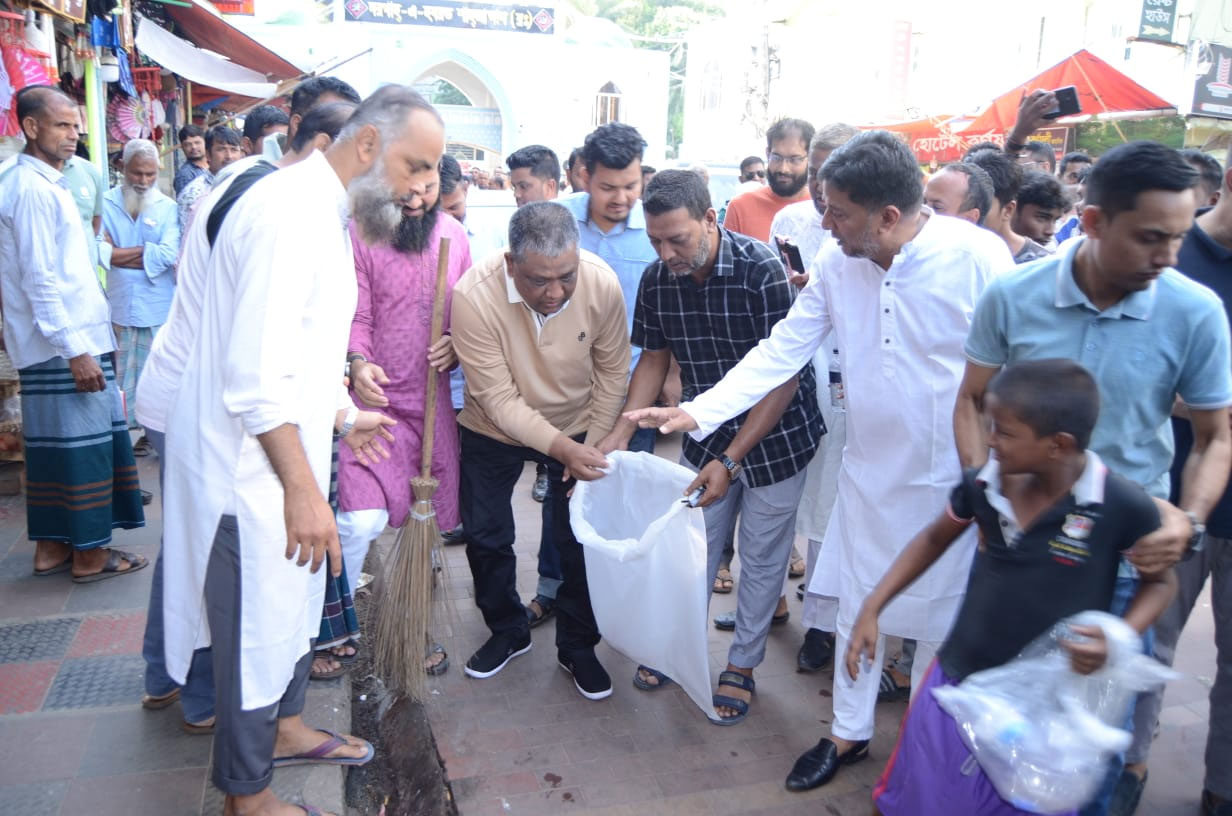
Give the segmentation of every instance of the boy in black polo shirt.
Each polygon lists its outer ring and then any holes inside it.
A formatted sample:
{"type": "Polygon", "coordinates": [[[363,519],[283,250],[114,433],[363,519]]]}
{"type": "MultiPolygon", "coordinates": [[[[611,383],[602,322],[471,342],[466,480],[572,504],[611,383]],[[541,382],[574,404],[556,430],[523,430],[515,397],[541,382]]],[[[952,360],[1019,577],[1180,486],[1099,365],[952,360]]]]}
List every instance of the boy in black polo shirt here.
{"type": "MultiPolygon", "coordinates": [[[[1109,610],[1121,554],[1160,525],[1155,504],[1141,488],[1107,469],[1093,452],[1084,451],[1100,409],[1097,388],[1088,371],[1069,359],[1027,361],[1006,368],[990,382],[984,407],[991,419],[993,458],[982,470],[968,470],[952,494],[947,510],[907,546],[863,605],[852,633],[845,663],[853,678],[875,649],[878,613],[904,588],[929,568],[974,519],[982,534],[964,600],[947,639],[914,696],[893,756],[872,794],[881,814],[1024,814],[1001,798],[984,772],[963,773],[970,756],[953,719],[938,706],[930,689],[958,683],[969,674],[1004,664],[1061,619],[1088,609],[1109,610]]],[[[1171,569],[1141,576],[1142,583],[1124,618],[1141,633],[1163,612],[1175,590],[1171,569]]],[[[1099,627],[1075,627],[1086,643],[1066,642],[1074,671],[1085,674],[1100,668],[1107,656],[1099,627]]]]}

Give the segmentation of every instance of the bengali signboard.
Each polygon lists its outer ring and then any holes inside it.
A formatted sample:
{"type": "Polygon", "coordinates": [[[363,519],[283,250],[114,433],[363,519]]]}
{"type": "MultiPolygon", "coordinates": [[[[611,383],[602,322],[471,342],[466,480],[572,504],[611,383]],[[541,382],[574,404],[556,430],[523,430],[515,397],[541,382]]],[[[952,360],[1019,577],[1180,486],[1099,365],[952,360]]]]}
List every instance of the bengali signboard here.
{"type": "Polygon", "coordinates": [[[555,30],[555,10],[549,7],[518,5],[506,5],[458,0],[438,0],[432,3],[415,3],[398,0],[344,0],[346,21],[427,26],[493,31],[503,31],[536,34],[553,34],[555,30]]]}
{"type": "MultiPolygon", "coordinates": [[[[926,164],[935,159],[939,163],[960,160],[971,147],[980,143],[991,143],[1003,149],[1005,144],[1005,133],[993,130],[977,133],[962,131],[955,132],[946,128],[924,133],[895,133],[910,147],[921,163],[926,164]]],[[[1058,126],[1035,131],[1031,136],[1031,140],[1043,142],[1052,146],[1059,157],[1070,150],[1073,143],[1071,128],[1058,126]]]]}
{"type": "Polygon", "coordinates": [[[1232,119],[1232,47],[1214,44],[1208,44],[1211,54],[1211,66],[1196,82],[1192,113],[1198,115],[1232,119]]]}
{"type": "Polygon", "coordinates": [[[1176,6],[1177,0],[1143,0],[1143,4],[1138,35],[1138,39],[1152,40],[1162,42],[1172,42],[1177,11],[1176,6]]]}

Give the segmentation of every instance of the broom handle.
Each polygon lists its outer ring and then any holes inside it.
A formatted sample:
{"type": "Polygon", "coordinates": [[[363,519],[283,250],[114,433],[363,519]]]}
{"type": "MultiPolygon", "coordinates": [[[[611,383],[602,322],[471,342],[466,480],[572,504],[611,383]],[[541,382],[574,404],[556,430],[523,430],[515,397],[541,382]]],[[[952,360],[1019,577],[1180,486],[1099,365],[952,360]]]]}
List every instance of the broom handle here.
{"type": "MultiPolygon", "coordinates": [[[[438,383],[439,375],[429,365],[427,381],[422,450],[421,475],[425,478],[430,477],[434,441],[438,383]]],[[[430,340],[430,346],[435,345],[442,336],[450,242],[449,237],[441,237],[439,243],[439,251],[430,340]]]]}

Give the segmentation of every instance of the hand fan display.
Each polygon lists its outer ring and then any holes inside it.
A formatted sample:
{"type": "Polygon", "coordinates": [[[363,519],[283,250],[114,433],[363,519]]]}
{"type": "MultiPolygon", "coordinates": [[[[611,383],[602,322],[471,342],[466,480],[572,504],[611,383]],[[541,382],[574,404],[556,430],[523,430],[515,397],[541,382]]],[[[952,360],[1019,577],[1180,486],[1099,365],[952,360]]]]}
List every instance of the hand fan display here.
{"type": "Polygon", "coordinates": [[[135,138],[147,138],[151,130],[150,111],[140,99],[117,94],[108,104],[107,114],[109,135],[113,140],[122,143],[135,138]]]}

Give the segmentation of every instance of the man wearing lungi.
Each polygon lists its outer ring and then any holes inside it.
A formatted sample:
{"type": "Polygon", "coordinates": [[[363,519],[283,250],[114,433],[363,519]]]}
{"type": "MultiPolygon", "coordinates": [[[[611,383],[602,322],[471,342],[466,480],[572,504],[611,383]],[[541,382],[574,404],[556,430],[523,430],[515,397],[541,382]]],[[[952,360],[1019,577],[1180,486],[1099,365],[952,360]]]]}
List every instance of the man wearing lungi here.
{"type": "Polygon", "coordinates": [[[148,563],[146,558],[109,548],[113,528],[129,529],[144,526],[138,477],[111,358],[115,348],[107,301],[99,285],[76,206],[61,171],[78,142],[78,110],[71,98],[50,86],[31,86],[17,94],[17,113],[27,143],[24,151],[0,180],[0,294],[2,298],[5,346],[20,376],[27,474],[27,522],[29,538],[36,541],[34,573],[43,576],[71,570],[74,582],[85,583],[137,571],[148,563]]]}

